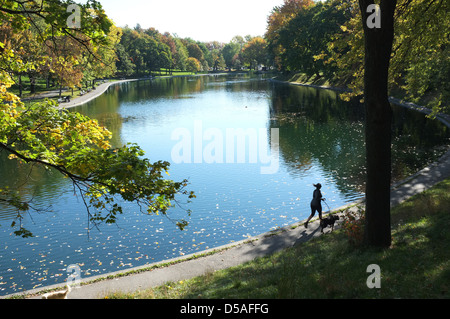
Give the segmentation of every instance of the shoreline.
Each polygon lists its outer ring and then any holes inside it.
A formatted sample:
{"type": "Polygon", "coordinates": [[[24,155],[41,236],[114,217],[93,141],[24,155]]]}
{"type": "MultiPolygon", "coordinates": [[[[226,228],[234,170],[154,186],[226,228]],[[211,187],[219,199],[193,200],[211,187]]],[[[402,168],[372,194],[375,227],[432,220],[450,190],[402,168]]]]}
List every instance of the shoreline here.
{"type": "Polygon", "coordinates": [[[102,83],[93,90],[87,93],[82,96],[75,97],[69,102],[63,102],[58,105],[57,109],[66,109],[73,108],[78,106],[83,105],[95,99],[105,93],[111,86],[115,85],[129,82],[153,80],[163,78],[193,77],[204,76],[227,75],[227,73],[215,73],[209,74],[203,74],[181,75],[171,75],[161,76],[142,78],[137,78],[121,80],[115,80],[111,82],[102,83]]]}
{"type": "MultiPolygon", "coordinates": [[[[108,293],[115,290],[123,291],[132,289],[136,290],[148,288],[170,281],[185,280],[208,272],[238,265],[255,258],[271,254],[277,251],[308,240],[321,234],[316,234],[318,225],[317,218],[311,221],[308,230],[301,227],[305,220],[301,221],[239,241],[212,248],[192,254],[114,272],[86,278],[81,280],[82,286],[72,291],[70,299],[98,298],[99,294],[108,293]]],[[[436,161],[410,176],[391,186],[391,207],[398,205],[409,198],[430,188],[450,176],[450,145],[447,152],[436,161]]],[[[62,289],[67,285],[63,283],[2,296],[0,299],[10,298],[16,296],[23,296],[38,300],[41,294],[50,290],[62,289]]],[[[59,108],[70,108],[89,102],[102,94],[113,84],[140,80],[135,79],[104,83],[105,87],[95,93],[84,101],[80,101],[72,106],[59,108]]],[[[324,213],[324,216],[364,204],[364,198],[324,213]]],[[[429,109],[396,99],[398,101],[392,103],[424,113],[431,112],[429,109]]],[[[334,89],[326,87],[268,79],[277,82],[323,89],[334,89]]],[[[447,117],[437,118],[450,129],[450,121],[447,117]]]]}
{"type": "Polygon", "coordinates": [[[64,102],[59,104],[57,108],[60,109],[67,109],[76,107],[87,103],[93,100],[102,95],[113,85],[129,82],[139,81],[142,80],[147,80],[145,79],[129,79],[125,80],[120,80],[109,82],[103,83],[96,87],[96,89],[91,91],[87,93],[82,96],[75,97],[69,102],[64,102]]]}

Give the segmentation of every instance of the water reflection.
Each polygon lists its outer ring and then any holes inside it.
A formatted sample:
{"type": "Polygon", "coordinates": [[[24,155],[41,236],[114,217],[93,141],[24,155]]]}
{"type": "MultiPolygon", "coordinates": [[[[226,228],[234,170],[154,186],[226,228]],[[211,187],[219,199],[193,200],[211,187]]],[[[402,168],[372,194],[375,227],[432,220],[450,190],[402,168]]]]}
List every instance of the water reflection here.
{"type": "MultiPolygon", "coordinates": [[[[356,101],[346,102],[339,99],[338,93],[330,90],[318,90],[313,88],[289,86],[282,84],[272,83],[271,127],[280,127],[280,147],[284,162],[290,167],[289,172],[294,175],[306,172],[315,163],[319,163],[324,170],[335,178],[341,190],[345,193],[350,188],[364,192],[365,172],[364,110],[363,105],[356,101]]],[[[450,135],[449,128],[435,120],[427,119],[425,115],[400,106],[392,105],[393,110],[392,145],[392,178],[394,183],[421,169],[441,156],[447,147],[450,135]]]]}

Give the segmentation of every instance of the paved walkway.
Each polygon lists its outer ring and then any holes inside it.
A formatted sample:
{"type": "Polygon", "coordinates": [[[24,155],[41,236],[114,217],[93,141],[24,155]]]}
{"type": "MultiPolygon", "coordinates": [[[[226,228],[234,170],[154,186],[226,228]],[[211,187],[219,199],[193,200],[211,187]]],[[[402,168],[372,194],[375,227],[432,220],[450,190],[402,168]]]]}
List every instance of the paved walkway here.
{"type": "MultiPolygon", "coordinates": [[[[173,262],[177,262],[167,267],[163,267],[127,276],[101,280],[94,283],[83,285],[75,289],[69,294],[68,299],[92,299],[103,298],[106,294],[118,291],[123,292],[131,292],[150,288],[161,285],[169,281],[175,282],[206,274],[215,271],[239,265],[257,258],[272,254],[283,249],[305,242],[312,238],[321,235],[318,220],[311,222],[306,230],[303,226],[303,222],[292,225],[245,240],[202,252],[206,256],[188,260],[192,255],[164,261],[158,264],[173,262]],[[208,252],[218,251],[208,256],[208,252]]],[[[391,206],[397,205],[417,194],[450,177],[450,149],[441,159],[425,168],[401,182],[393,186],[391,194],[391,206]]],[[[82,282],[90,282],[94,280],[125,273],[132,270],[147,269],[159,263],[148,265],[114,273],[84,279],[82,282]]],[[[35,290],[31,290],[26,293],[34,294],[44,289],[64,288],[64,285],[55,285],[35,290]]],[[[89,96],[82,100],[74,100],[74,103],[85,103],[89,96]]],[[[106,90],[112,83],[105,83],[104,87],[96,89],[106,90]]],[[[39,299],[42,297],[36,296],[30,299],[39,299]]],[[[336,211],[346,208],[341,206],[336,211]]],[[[324,233],[330,232],[329,227],[324,233]]],[[[91,98],[95,98],[92,94],[91,98]]]]}
{"type": "Polygon", "coordinates": [[[122,80],[110,82],[103,83],[97,86],[95,90],[91,90],[91,91],[81,96],[71,99],[71,101],[70,102],[66,102],[60,103],[59,108],[72,108],[86,103],[96,98],[101,95],[112,85],[132,81],[137,81],[137,79],[133,79],[131,80],[122,80]]]}

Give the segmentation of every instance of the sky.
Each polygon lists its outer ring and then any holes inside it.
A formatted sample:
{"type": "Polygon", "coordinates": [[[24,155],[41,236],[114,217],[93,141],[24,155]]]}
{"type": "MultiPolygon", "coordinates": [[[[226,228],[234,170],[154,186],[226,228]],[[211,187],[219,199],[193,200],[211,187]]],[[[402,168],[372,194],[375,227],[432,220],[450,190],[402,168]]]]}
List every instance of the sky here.
{"type": "Polygon", "coordinates": [[[162,1],[150,0],[100,0],[107,15],[120,27],[127,25],[132,28],[138,23],[145,29],[151,27],[156,28],[160,33],[168,32],[182,38],[190,37],[194,40],[203,42],[216,41],[227,43],[236,35],[244,36],[248,35],[255,36],[263,36],[267,26],[267,17],[275,6],[283,5],[283,0],[225,0],[220,1],[214,0],[166,0],[162,1]]]}

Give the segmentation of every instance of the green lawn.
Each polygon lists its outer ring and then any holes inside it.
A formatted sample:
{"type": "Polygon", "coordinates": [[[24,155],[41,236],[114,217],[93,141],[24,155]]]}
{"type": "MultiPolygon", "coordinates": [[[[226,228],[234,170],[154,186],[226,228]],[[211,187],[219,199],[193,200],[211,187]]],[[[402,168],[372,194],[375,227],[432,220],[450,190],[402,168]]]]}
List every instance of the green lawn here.
{"type": "Polygon", "coordinates": [[[450,298],[450,178],[426,192],[413,198],[392,210],[392,229],[393,243],[390,249],[383,250],[358,248],[351,245],[342,229],[281,252],[242,265],[184,281],[167,283],[154,289],[127,294],[112,294],[104,298],[136,298],[140,299],[155,298],[318,298],[450,298]],[[381,270],[381,288],[369,289],[366,284],[369,274],[366,268],[372,264],[378,264],[381,270]]]}

